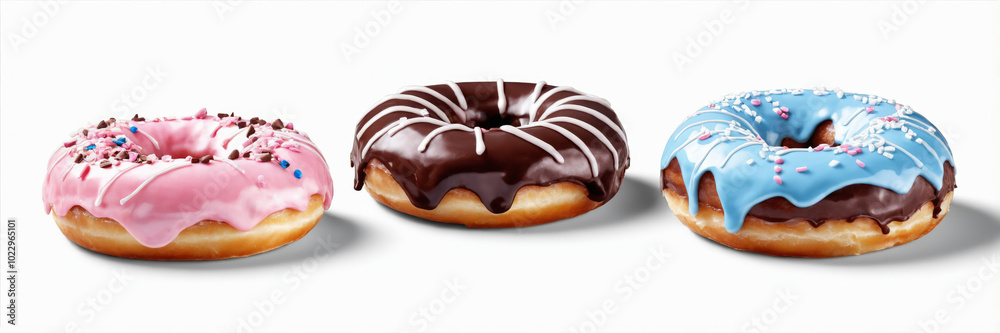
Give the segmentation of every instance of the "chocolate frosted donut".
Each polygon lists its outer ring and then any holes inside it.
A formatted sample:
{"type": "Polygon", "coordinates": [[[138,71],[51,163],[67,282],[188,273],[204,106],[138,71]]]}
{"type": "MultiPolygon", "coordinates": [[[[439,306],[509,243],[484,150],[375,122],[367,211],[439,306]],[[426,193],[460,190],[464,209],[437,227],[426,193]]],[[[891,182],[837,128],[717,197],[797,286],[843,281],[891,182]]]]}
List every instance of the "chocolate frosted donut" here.
{"type": "Polygon", "coordinates": [[[426,86],[409,86],[377,102],[358,124],[351,159],[356,172],[355,189],[360,190],[364,185],[376,200],[396,210],[435,221],[464,224],[470,227],[511,227],[541,224],[582,214],[608,201],[618,190],[629,161],[626,136],[616,116],[606,100],[565,87],[557,87],[540,83],[499,82],[468,82],[426,86]]]}

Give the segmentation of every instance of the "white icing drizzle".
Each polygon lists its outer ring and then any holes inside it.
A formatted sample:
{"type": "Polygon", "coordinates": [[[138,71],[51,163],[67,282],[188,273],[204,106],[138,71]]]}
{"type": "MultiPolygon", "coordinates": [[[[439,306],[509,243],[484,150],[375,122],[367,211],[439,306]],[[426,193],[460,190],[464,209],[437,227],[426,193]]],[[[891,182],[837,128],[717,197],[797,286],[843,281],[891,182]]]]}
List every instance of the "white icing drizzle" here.
{"type": "Polygon", "coordinates": [[[75,168],[76,163],[72,163],[69,168],[67,168],[65,172],[63,174],[61,178],[62,180],[66,180],[65,179],[72,169],[75,168]]]}
{"type": "MultiPolygon", "coordinates": [[[[677,148],[675,150],[671,155],[671,156],[675,156],[679,151],[694,141],[698,139],[699,135],[698,137],[697,135],[690,138],[677,148]]],[[[707,134],[712,135],[720,133],[722,133],[725,131],[711,131],[704,133],[707,134]]],[[[767,147],[766,144],[765,147],[767,147]]]]}
{"type": "Polygon", "coordinates": [[[529,99],[528,100],[532,103],[534,103],[538,98],[541,93],[541,91],[547,83],[544,81],[540,81],[536,83],[536,84],[531,95],[529,95],[529,99]]]}
{"type": "Polygon", "coordinates": [[[698,111],[684,119],[686,120],[698,115],[706,113],[719,113],[728,115],[740,120],[746,124],[748,129],[752,131],[756,136],[760,137],[760,134],[756,130],[750,123],[750,122],[743,118],[737,115],[727,111],[721,110],[706,110],[702,111],[698,111]]]}
{"type": "Polygon", "coordinates": [[[597,177],[599,174],[599,168],[595,157],[589,147],[573,133],[562,127],[546,122],[538,122],[528,126],[541,126],[555,131],[562,135],[577,145],[577,146],[586,157],[590,164],[593,177],[597,177]]]}
{"type": "Polygon", "coordinates": [[[476,142],[476,151],[477,155],[481,155],[485,152],[486,146],[485,148],[485,143],[483,137],[482,129],[478,126],[473,128],[474,133],[476,142]]]}
{"type": "Polygon", "coordinates": [[[159,176],[173,170],[193,165],[189,163],[183,163],[166,168],[157,172],[152,175],[137,187],[132,193],[125,197],[120,200],[120,205],[124,205],[127,201],[133,197],[146,186],[146,185],[159,176]]]}
{"type": "MultiPolygon", "coordinates": [[[[723,168],[734,154],[740,150],[749,146],[758,145],[767,145],[762,142],[747,142],[738,146],[731,151],[727,155],[723,160],[719,168],[723,168]]],[[[748,164],[751,164],[753,160],[752,159],[748,161],[748,164]]]]}
{"type": "Polygon", "coordinates": [[[247,125],[247,126],[241,129],[239,129],[231,134],[224,140],[223,139],[222,146],[227,149],[229,145],[236,136],[245,131],[249,129],[252,125],[247,125]]]}
{"type": "Polygon", "coordinates": [[[455,94],[461,108],[464,110],[468,109],[467,102],[463,92],[458,84],[452,81],[448,81],[447,84],[451,87],[455,94]]]}
{"type": "Polygon", "coordinates": [[[847,125],[862,112],[863,112],[867,111],[865,107],[859,107],[859,109],[851,116],[845,119],[845,120],[840,124],[845,126],[847,125]]]}
{"type": "Polygon", "coordinates": [[[886,141],[886,144],[895,148],[899,151],[902,152],[908,156],[914,161],[917,166],[921,168],[923,167],[923,163],[908,151],[901,147],[892,143],[893,142],[886,141]]]}
{"type": "Polygon", "coordinates": [[[721,120],[715,119],[717,120],[708,120],[696,122],[689,125],[677,131],[677,134],[676,134],[674,139],[676,140],[683,132],[695,126],[696,126],[708,123],[725,123],[729,124],[731,122],[726,120],[721,120]]]}
{"type": "Polygon", "coordinates": [[[575,95],[560,99],[553,103],[549,108],[555,108],[566,103],[571,101],[582,100],[595,102],[600,104],[606,107],[610,108],[610,103],[605,99],[599,97],[587,95],[575,95]]]}
{"type": "Polygon", "coordinates": [[[568,91],[581,94],[572,88],[567,86],[561,86],[552,89],[543,94],[531,104],[528,114],[529,114],[529,122],[535,121],[535,115],[542,104],[549,98],[556,93],[563,91],[568,91]]]}
{"type": "Polygon", "coordinates": [[[612,153],[616,170],[619,166],[619,156],[617,151],[610,141],[601,131],[589,124],[578,119],[567,117],[554,117],[546,120],[545,122],[551,123],[560,122],[566,122],[575,125],[588,131],[603,143],[609,150],[612,153]]]}
{"type": "Polygon", "coordinates": [[[504,88],[504,82],[502,79],[498,79],[497,81],[498,97],[497,108],[498,106],[499,114],[502,116],[506,114],[507,104],[504,88]]]}
{"type": "Polygon", "coordinates": [[[119,171],[110,178],[107,183],[105,183],[99,191],[95,200],[94,206],[100,206],[105,193],[115,180],[117,180],[121,175],[130,170],[137,167],[143,165],[136,163],[120,171],[119,171]]]}
{"type": "Polygon", "coordinates": [[[155,149],[159,150],[159,146],[157,141],[150,135],[146,132],[136,126],[137,132],[138,133],[144,135],[147,139],[153,143],[155,149]]]}
{"type": "Polygon", "coordinates": [[[301,147],[304,147],[315,155],[323,162],[326,169],[329,169],[328,163],[315,145],[308,140],[301,140],[291,135],[276,131],[272,133],[278,137],[283,138],[287,140],[293,140],[297,143],[301,144],[301,147]]]}
{"type": "Polygon", "coordinates": [[[463,123],[466,121],[465,108],[457,105],[445,96],[438,92],[431,89],[427,87],[421,86],[407,86],[402,88],[397,92],[401,94],[402,92],[412,91],[416,91],[428,94],[446,103],[452,110],[455,115],[459,117],[459,121],[463,123]]]}
{"type": "MultiPolygon", "coordinates": [[[[940,138],[928,129],[926,129],[920,126],[914,126],[911,124],[910,128],[914,128],[922,131],[926,133],[930,136],[937,140],[940,145],[944,147],[950,156],[953,156],[952,152],[949,146],[943,142],[940,138]]],[[[923,124],[922,123],[910,117],[901,116],[898,118],[906,118],[917,123],[923,124]]],[[[927,124],[928,128],[933,128],[928,126],[927,124]]]]}
{"type": "Polygon", "coordinates": [[[402,122],[408,119],[404,117],[389,125],[375,133],[368,141],[364,147],[361,153],[362,157],[366,156],[366,155],[370,148],[377,140],[379,138],[392,129],[397,126],[402,122]]]}
{"type": "Polygon", "coordinates": [[[242,174],[245,174],[245,171],[237,166],[233,161],[226,159],[215,159],[216,161],[220,161],[230,165],[242,174]]]}
{"type": "Polygon", "coordinates": [[[473,130],[462,124],[449,124],[435,129],[428,134],[422,141],[418,146],[418,151],[423,152],[426,150],[427,146],[432,139],[441,133],[448,131],[457,130],[465,131],[469,132],[473,130]]]}
{"type": "Polygon", "coordinates": [[[508,125],[502,125],[500,130],[514,135],[542,149],[554,157],[556,161],[560,164],[564,163],[564,158],[556,149],[549,144],[515,127],[508,125]]]}
{"type": "Polygon", "coordinates": [[[613,130],[627,143],[627,139],[623,130],[609,118],[600,112],[584,106],[569,104],[571,105],[563,105],[557,108],[549,108],[539,117],[539,121],[545,120],[547,116],[554,112],[568,110],[583,112],[600,120],[610,127],[613,130]]]}
{"type": "Polygon", "coordinates": [[[432,111],[443,121],[450,122],[450,118],[442,110],[432,103],[421,98],[417,96],[412,95],[400,94],[393,94],[384,97],[384,98],[377,102],[369,109],[373,109],[379,105],[389,100],[395,99],[399,99],[411,101],[415,102],[420,104],[426,108],[432,111]]]}
{"type": "Polygon", "coordinates": [[[398,132],[408,126],[418,123],[431,123],[440,126],[444,126],[449,124],[439,120],[431,118],[416,118],[412,119],[402,118],[402,119],[397,127],[388,133],[389,136],[394,136],[398,132]]]}
{"type": "Polygon", "coordinates": [[[383,117],[389,114],[396,112],[402,112],[409,113],[417,115],[424,116],[428,115],[426,109],[419,109],[412,107],[407,106],[397,105],[385,109],[378,113],[366,122],[358,131],[356,138],[360,139],[370,126],[383,117]]]}

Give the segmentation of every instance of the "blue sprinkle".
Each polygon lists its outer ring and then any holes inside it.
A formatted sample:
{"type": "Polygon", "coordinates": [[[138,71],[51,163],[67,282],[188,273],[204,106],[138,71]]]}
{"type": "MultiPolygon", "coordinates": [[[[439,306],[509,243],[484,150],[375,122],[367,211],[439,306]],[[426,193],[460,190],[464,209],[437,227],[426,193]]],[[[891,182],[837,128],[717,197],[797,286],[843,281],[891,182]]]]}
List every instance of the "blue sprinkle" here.
{"type": "Polygon", "coordinates": [[[136,133],[138,130],[139,129],[135,126],[133,126],[129,128],[130,132],[132,133],[136,133]]]}
{"type": "Polygon", "coordinates": [[[126,138],[122,137],[120,138],[118,138],[114,140],[112,141],[119,146],[123,145],[126,141],[126,138]]]}
{"type": "Polygon", "coordinates": [[[288,161],[284,160],[283,160],[279,163],[282,168],[286,168],[291,164],[288,161]]]}
{"type": "Polygon", "coordinates": [[[84,148],[84,150],[91,150],[96,148],[96,145],[92,144],[93,145],[90,145],[84,148]]]}
{"type": "Polygon", "coordinates": [[[293,174],[297,179],[301,179],[302,177],[302,172],[300,170],[296,169],[293,174]]]}

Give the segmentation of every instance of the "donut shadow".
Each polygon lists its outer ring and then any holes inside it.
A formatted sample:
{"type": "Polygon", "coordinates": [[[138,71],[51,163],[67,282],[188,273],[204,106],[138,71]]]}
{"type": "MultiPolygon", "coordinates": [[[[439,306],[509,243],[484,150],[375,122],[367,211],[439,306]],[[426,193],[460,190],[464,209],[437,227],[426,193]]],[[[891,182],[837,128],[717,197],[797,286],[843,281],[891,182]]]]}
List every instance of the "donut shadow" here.
{"type": "Polygon", "coordinates": [[[461,224],[443,223],[425,219],[400,212],[384,205],[378,205],[389,213],[402,219],[431,227],[446,229],[485,232],[528,234],[538,234],[589,230],[621,226],[629,222],[636,222],[637,218],[651,213],[668,211],[666,201],[662,199],[659,187],[653,182],[626,176],[623,181],[617,194],[605,204],[587,213],[569,219],[527,227],[503,228],[469,228],[461,224]]]}
{"type": "Polygon", "coordinates": [[[925,263],[949,259],[997,244],[1000,239],[1000,217],[975,206],[966,203],[955,201],[951,206],[948,214],[936,228],[923,237],[909,243],[882,250],[854,256],[814,259],[809,258],[777,257],[751,252],[733,250],[709,239],[701,237],[704,241],[731,251],[735,251],[742,255],[775,260],[792,260],[824,265],[845,266],[880,266],[925,263]]]}
{"type": "Polygon", "coordinates": [[[295,264],[314,256],[317,250],[323,251],[327,248],[332,249],[330,253],[334,256],[348,250],[365,237],[364,233],[358,223],[342,216],[334,215],[327,211],[322,216],[314,228],[301,239],[270,251],[245,257],[217,260],[185,261],[163,261],[134,259],[117,257],[95,252],[77,245],[78,249],[97,258],[119,264],[171,269],[204,271],[209,270],[222,270],[241,269],[272,266],[285,266],[295,264]]]}

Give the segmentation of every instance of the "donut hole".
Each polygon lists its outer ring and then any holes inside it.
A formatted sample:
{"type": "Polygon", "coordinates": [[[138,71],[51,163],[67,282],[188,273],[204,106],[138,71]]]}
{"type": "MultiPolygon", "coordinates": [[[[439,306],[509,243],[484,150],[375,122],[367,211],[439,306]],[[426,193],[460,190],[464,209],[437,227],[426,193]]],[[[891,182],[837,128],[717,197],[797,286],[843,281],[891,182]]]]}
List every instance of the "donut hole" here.
{"type": "Polygon", "coordinates": [[[198,158],[208,155],[225,156],[229,153],[220,145],[216,141],[213,135],[218,125],[217,121],[201,120],[191,120],[187,121],[157,122],[149,122],[141,125],[141,129],[150,137],[156,140],[157,145],[153,145],[145,135],[127,133],[131,141],[141,145],[143,154],[154,154],[158,156],[170,155],[174,158],[184,158],[188,156],[198,158]]]}
{"type": "Polygon", "coordinates": [[[479,127],[487,130],[494,129],[507,125],[518,127],[522,125],[522,118],[527,119],[519,116],[513,112],[509,112],[503,115],[499,114],[499,112],[495,112],[482,111],[474,109],[470,109],[466,111],[467,120],[466,124],[470,127],[479,127]]]}
{"type": "Polygon", "coordinates": [[[833,124],[831,120],[826,120],[818,125],[810,137],[804,142],[799,142],[787,137],[782,139],[781,145],[791,148],[799,148],[816,147],[822,144],[826,144],[832,147],[840,146],[834,140],[836,133],[833,124]]]}

